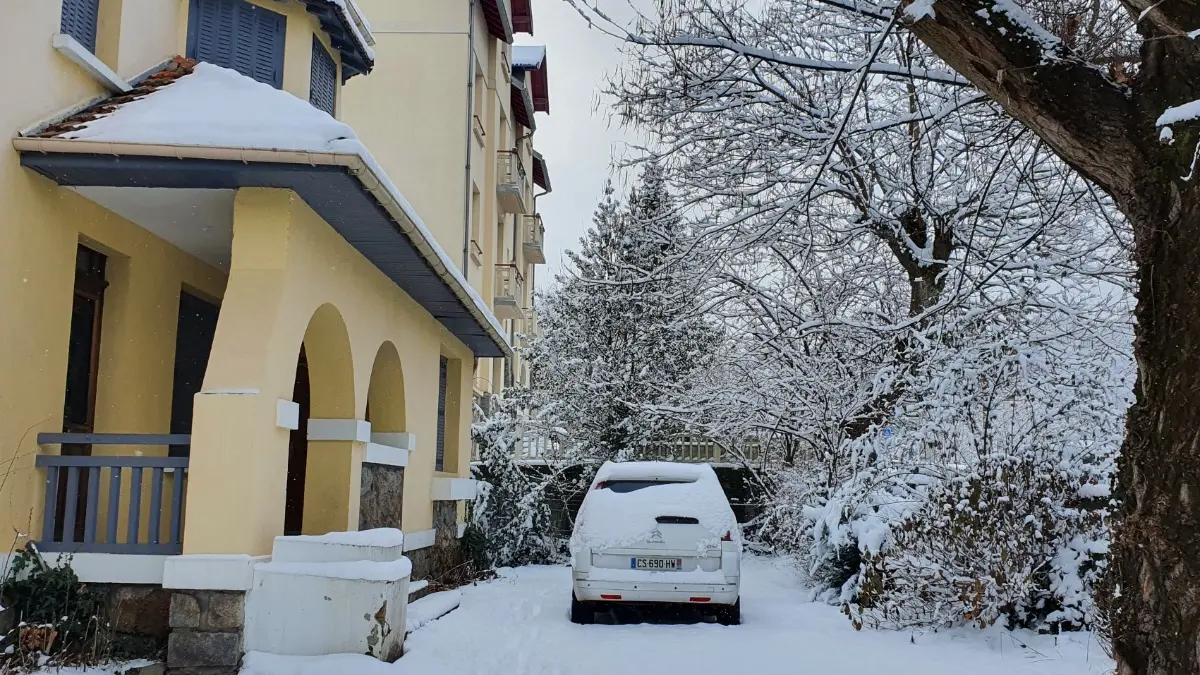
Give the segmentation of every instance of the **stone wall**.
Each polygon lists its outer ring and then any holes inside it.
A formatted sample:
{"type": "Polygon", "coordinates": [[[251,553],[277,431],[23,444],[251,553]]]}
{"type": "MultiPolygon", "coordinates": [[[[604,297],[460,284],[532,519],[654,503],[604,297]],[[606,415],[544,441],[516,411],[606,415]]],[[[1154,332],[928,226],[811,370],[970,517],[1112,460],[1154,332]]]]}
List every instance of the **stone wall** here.
{"type": "Polygon", "coordinates": [[[413,563],[412,580],[426,580],[445,583],[451,581],[446,576],[464,562],[465,558],[457,533],[457,501],[435,501],[434,506],[435,545],[429,547],[409,551],[405,554],[413,563]]]}
{"type": "Polygon", "coordinates": [[[361,486],[359,530],[388,527],[400,529],[402,521],[403,488],[405,471],[403,467],[364,463],[361,472],[361,486]]]}
{"type": "Polygon", "coordinates": [[[168,673],[181,675],[235,675],[238,671],[242,653],[245,606],[245,593],[236,591],[174,590],[171,597],[169,618],[170,632],[167,660],[168,673]]]}
{"type": "Polygon", "coordinates": [[[159,659],[164,655],[169,632],[168,617],[171,593],[158,586],[104,584],[108,589],[108,620],[111,627],[113,653],[123,658],[159,659]]]}

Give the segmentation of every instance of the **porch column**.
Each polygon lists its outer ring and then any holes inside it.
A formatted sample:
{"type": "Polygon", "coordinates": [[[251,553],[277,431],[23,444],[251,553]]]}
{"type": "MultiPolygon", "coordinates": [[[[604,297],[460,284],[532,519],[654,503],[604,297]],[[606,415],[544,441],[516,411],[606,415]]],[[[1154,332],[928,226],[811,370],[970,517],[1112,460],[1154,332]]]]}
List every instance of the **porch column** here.
{"type": "Polygon", "coordinates": [[[230,553],[260,555],[269,553],[274,536],[282,533],[287,474],[289,430],[278,425],[279,399],[291,399],[297,352],[304,327],[292,328],[286,310],[292,194],[286,190],[239,190],[234,205],[232,254],[230,272],[202,392],[195,397],[190,465],[188,474],[184,539],[184,555],[230,553]]]}

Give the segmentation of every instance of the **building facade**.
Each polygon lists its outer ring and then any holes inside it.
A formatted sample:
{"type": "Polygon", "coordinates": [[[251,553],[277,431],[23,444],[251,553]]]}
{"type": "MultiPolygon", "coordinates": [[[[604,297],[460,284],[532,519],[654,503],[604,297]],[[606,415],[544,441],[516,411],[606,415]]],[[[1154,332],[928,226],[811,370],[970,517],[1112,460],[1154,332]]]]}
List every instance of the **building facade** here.
{"type": "MultiPolygon", "coordinates": [[[[13,139],[0,152],[0,227],[7,245],[0,247],[0,440],[6,467],[0,518],[16,550],[33,541],[45,555],[68,554],[84,582],[163,586],[205,608],[229,594],[243,607],[246,592],[280,570],[279,538],[381,528],[403,529],[403,543],[367,544],[413,559],[412,579],[429,578],[454,548],[475,486],[469,477],[472,391],[497,391],[523,369],[513,346],[524,329],[541,234],[534,185],[549,186],[545,162],[532,150],[533,111],[547,109],[544,50],[512,55],[513,18],[531,31],[531,16],[520,0],[424,0],[417,2],[330,0],[53,0],[20,4],[3,28],[9,92],[0,120],[13,139]]],[[[205,620],[172,633],[172,653],[191,654],[215,640],[237,659],[249,640],[269,641],[246,624],[224,629],[205,620]]],[[[235,663],[183,663],[177,667],[235,667],[235,663]]]]}
{"type": "MultiPolygon", "coordinates": [[[[544,262],[542,220],[536,209],[537,199],[551,190],[546,160],[535,150],[536,112],[550,113],[545,47],[513,46],[514,32],[534,33],[530,1],[444,0],[438,2],[400,3],[389,0],[360,0],[359,4],[371,18],[378,69],[372,77],[355,79],[346,86],[343,103],[346,119],[374,151],[420,213],[439,225],[435,235],[457,262],[473,288],[491,303],[510,343],[518,345],[537,328],[532,302],[536,266],[544,262]]],[[[529,369],[518,353],[513,359],[483,359],[477,362],[472,383],[477,394],[497,393],[513,382],[528,383],[529,369]]]]}

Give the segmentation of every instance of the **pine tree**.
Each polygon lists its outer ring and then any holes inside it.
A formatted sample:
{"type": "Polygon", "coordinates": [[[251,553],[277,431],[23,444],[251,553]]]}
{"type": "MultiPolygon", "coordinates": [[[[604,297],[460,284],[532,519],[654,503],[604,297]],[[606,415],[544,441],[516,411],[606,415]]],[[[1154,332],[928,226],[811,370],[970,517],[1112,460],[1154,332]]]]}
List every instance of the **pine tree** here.
{"type": "Polygon", "coordinates": [[[720,334],[702,315],[699,296],[688,283],[694,263],[689,259],[690,231],[676,209],[659,166],[648,164],[624,206],[616,199],[610,183],[578,252],[568,252],[573,269],[557,277],[558,287],[542,299],[543,338],[536,343],[531,353],[536,383],[556,405],[559,425],[582,453],[597,460],[636,456],[639,448],[668,440],[682,430],[664,411],[693,376],[708,365],[720,334]]]}

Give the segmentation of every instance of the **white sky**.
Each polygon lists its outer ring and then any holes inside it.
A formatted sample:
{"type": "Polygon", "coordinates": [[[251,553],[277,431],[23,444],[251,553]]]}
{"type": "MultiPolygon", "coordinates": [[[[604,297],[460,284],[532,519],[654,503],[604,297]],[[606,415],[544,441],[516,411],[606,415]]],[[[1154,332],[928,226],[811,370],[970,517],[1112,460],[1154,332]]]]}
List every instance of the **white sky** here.
{"type": "MultiPolygon", "coordinates": [[[[590,223],[592,211],[600,198],[614,158],[627,154],[623,140],[633,137],[609,118],[607,101],[602,100],[600,91],[607,75],[620,65],[619,42],[596,29],[589,29],[587,22],[564,0],[533,0],[534,35],[517,34],[517,44],[546,44],[551,114],[537,113],[534,146],[546,159],[553,191],[538,201],[538,210],[544,217],[547,265],[538,270],[537,286],[542,289],[563,268],[565,249],[578,250],[578,242],[590,223]]],[[[629,15],[625,0],[599,0],[599,6],[617,17],[629,15]]]]}

